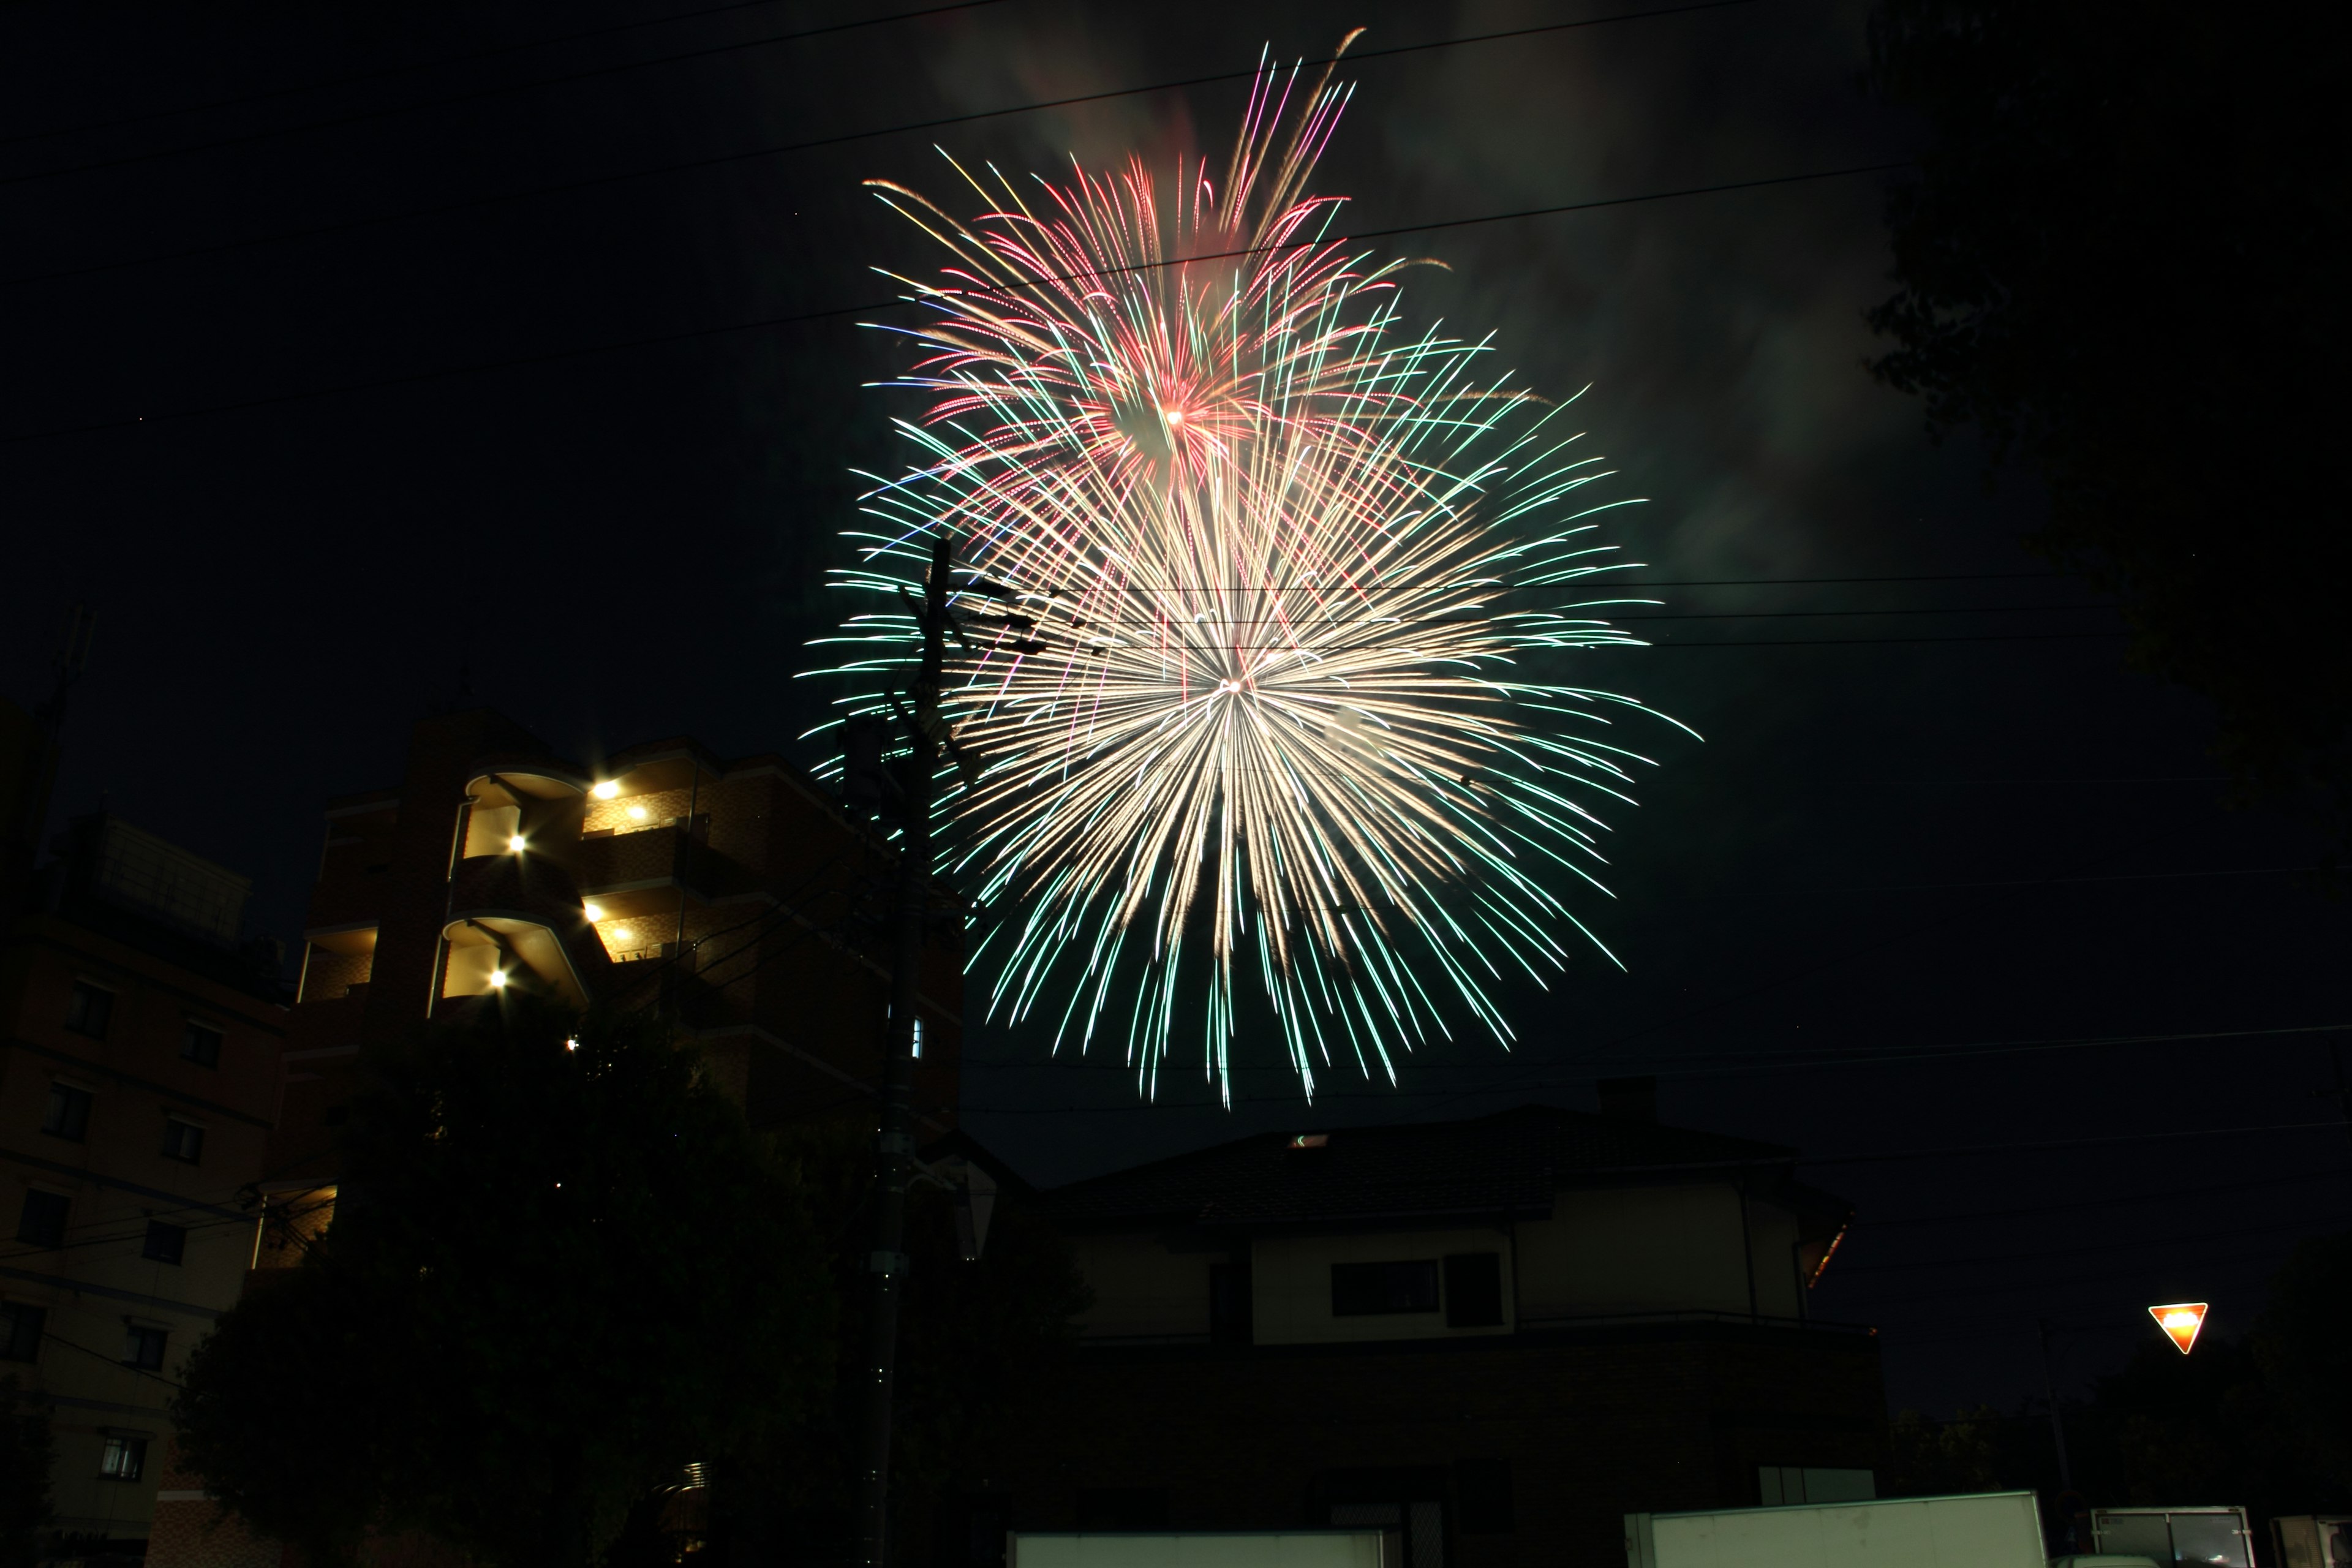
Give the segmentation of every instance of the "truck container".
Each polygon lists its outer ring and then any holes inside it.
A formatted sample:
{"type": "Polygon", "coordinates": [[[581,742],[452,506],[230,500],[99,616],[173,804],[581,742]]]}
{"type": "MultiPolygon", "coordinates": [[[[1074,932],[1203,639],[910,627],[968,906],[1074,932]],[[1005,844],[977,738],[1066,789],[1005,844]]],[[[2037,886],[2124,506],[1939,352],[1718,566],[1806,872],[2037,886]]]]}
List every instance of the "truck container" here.
{"type": "Polygon", "coordinates": [[[2047,1568],[2037,1497],[2030,1490],[1625,1516],[1627,1568],[2047,1568]]]}
{"type": "Polygon", "coordinates": [[[1234,1532],[1013,1532],[1007,1538],[1006,1568],[1399,1568],[1402,1555],[1397,1532],[1374,1530],[1300,1530],[1286,1531],[1234,1532]]]}
{"type": "Polygon", "coordinates": [[[2098,1509],[2091,1511],[2093,1549],[2099,1553],[2126,1553],[2148,1557],[2162,1568],[2185,1568],[2200,1563],[2208,1568],[2254,1568],[2253,1538],[2243,1508],[2219,1506],[2098,1509]]]}
{"type": "Polygon", "coordinates": [[[2352,1568],[2352,1515],[2278,1516],[2270,1521],[2274,1550],[2273,1568],[2352,1568]]]}

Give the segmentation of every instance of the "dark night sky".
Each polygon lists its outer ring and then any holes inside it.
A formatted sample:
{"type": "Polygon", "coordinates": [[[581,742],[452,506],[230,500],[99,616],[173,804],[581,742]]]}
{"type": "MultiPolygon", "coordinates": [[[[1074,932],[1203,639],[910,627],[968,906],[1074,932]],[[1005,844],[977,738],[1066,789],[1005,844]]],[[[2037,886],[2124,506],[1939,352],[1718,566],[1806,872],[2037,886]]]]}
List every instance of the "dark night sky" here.
{"type": "MultiPolygon", "coordinates": [[[[1606,5],[1205,4],[1176,10],[1014,0],[781,44],[719,47],[880,11],[763,5],[186,113],[160,113],[647,19],[656,4],[583,5],[152,7],[19,5],[0,12],[0,690],[36,699],[65,601],[99,607],[98,651],[74,711],[60,812],[111,808],[255,878],[260,929],[298,929],[325,795],[393,781],[406,725],[459,681],[577,753],[685,731],[730,752],[788,749],[824,700],[802,644],[835,612],[820,584],[864,468],[889,468],[887,343],[846,315],[550,360],[542,356],[887,299],[869,268],[932,259],[857,184],[874,174],[947,192],[931,144],[1016,169],[1223,145],[1243,92],[1237,80],[741,159],[761,148],[1247,67],[1259,50],[1318,55],[1358,24],[1370,50],[1609,13],[1606,5]]],[[[1595,1076],[1657,1071],[1668,1119],[1837,1156],[2326,1121],[2328,1037],[2249,1033],[2200,1041],[1969,1051],[1967,1046],[2277,1029],[2346,1022],[2347,908],[2294,872],[2316,852],[2290,823],[2223,807],[2200,705],[2124,668],[2115,614],[2024,551],[2032,487],[1985,488],[1973,447],[1927,444],[1916,405],[1869,382],[1862,310],[1886,291],[1881,174],[1434,231],[1398,245],[1447,263],[1410,283],[1414,317],[1483,334],[1540,391],[1587,394],[1580,424],[1616,461],[1617,536],[1656,582],[1674,613],[1747,617],[1657,622],[1659,647],[1592,653],[1591,682],[1638,694],[1706,736],[1640,735],[1660,764],[1609,846],[1618,899],[1591,915],[1630,972],[1589,960],[1522,1008],[1517,1052],[1470,1043],[1412,1060],[1395,1091],[1341,1080],[1308,1112],[1265,1046],[1226,1114],[1191,1079],[1143,1108],[1115,1063],[1044,1064],[1036,1041],[981,1037],[966,1092],[971,1126],[1044,1181],[1265,1128],[1475,1113],[1533,1097],[1589,1105],[1595,1076]]],[[[2032,1318],[2060,1321],[2061,1377],[2077,1386],[2151,1334],[2145,1303],[2209,1296],[2221,1334],[2252,1321],[2266,1275],[2297,1237],[2342,1224],[2352,1192],[2345,1133],[2324,1130],[1823,1164],[1809,1173],[1861,1210],[1818,1310],[1881,1325],[1896,1405],[2011,1404],[2039,1384],[2032,1318]]],[[[1920,134],[1860,93],[1863,6],[1849,0],[1759,3],[1369,61],[1319,186],[1355,194],[1349,226],[1373,228],[1900,160],[1920,134]]]]}

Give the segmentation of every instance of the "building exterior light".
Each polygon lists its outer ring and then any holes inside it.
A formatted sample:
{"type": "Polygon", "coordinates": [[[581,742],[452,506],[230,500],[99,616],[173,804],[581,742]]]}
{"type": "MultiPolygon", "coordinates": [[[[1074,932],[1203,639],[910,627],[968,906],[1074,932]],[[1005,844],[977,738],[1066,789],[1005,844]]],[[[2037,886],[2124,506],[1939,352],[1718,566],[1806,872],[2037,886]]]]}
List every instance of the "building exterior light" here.
{"type": "Polygon", "coordinates": [[[521,854],[526,847],[526,837],[519,833],[509,837],[507,847],[511,853],[521,854]]]}
{"type": "Polygon", "coordinates": [[[587,920],[592,923],[601,922],[605,915],[600,907],[592,902],[583,904],[583,911],[587,920]]]}
{"type": "Polygon", "coordinates": [[[609,800],[614,798],[619,793],[619,785],[616,780],[607,779],[595,784],[591,793],[594,798],[601,800],[609,800]]]}
{"type": "Polygon", "coordinates": [[[566,1038],[565,1048],[568,1052],[576,1052],[580,1047],[580,1041],[576,1036],[566,1038]]]}
{"type": "Polygon", "coordinates": [[[489,984],[493,990],[503,989],[507,984],[508,978],[507,972],[502,969],[492,969],[489,977],[489,984]]]}
{"type": "Polygon", "coordinates": [[[2195,1302],[2151,1306],[2148,1310],[2163,1331],[2184,1355],[2189,1354],[2200,1332],[2208,1310],[2208,1302],[2195,1302]]]}

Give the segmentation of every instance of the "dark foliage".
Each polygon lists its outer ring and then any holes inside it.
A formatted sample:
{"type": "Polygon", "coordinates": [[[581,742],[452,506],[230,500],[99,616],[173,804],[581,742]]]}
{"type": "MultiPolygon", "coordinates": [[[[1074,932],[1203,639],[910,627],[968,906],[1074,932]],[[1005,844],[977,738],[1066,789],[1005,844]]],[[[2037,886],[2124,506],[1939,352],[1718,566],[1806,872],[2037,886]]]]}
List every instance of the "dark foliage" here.
{"type": "Polygon", "coordinates": [[[54,1456],[47,1406],[22,1392],[16,1376],[0,1377],[0,1568],[32,1568],[40,1556],[40,1533],[50,1522],[50,1476],[54,1456]]]}
{"type": "Polygon", "coordinates": [[[347,1554],[370,1530],[420,1529],[490,1562],[577,1564],[601,1554],[641,1500],[677,1479],[684,1465],[752,1449],[819,1401],[832,1371],[832,1291],[794,1180],[752,1137],[737,1106],[649,1021],[575,1018],[518,1000],[379,1059],[346,1127],[344,1175],[333,1226],[289,1276],[255,1290],[193,1356],[175,1411],[186,1460],[229,1506],[266,1533],[300,1542],[323,1562],[347,1554]]]}
{"type": "Polygon", "coordinates": [[[2342,6],[2218,7],[2179,0],[1881,0],[1871,21],[1872,86],[1925,116],[1934,134],[1918,179],[1896,190],[1890,213],[1898,292],[1869,315],[1899,345],[1872,367],[1883,382],[1925,398],[1931,432],[1976,427],[1996,455],[2023,458],[2046,481],[2052,508],[2038,547],[2119,594],[2136,629],[2136,661],[2211,699],[2221,718],[2220,754],[2247,794],[2284,798],[2321,818],[2340,847],[2352,840],[2352,649],[2343,634],[2342,585],[2352,574],[2352,532],[2338,455],[2346,412],[2347,226],[2339,125],[2352,15],[2342,6]]]}
{"type": "MultiPolygon", "coordinates": [[[[900,1552],[920,1555],[934,1510],[959,1492],[986,1489],[990,1456],[1002,1450],[1024,1388],[1051,1376],[1054,1362],[1068,1351],[1087,1296],[1066,1246],[1012,1193],[1000,1194],[980,1260],[963,1261],[951,1194],[921,1182],[908,1194],[907,1250],[912,1261],[901,1309],[892,1482],[892,1532],[900,1552]]],[[[855,1116],[795,1131],[784,1147],[803,1172],[833,1258],[843,1311],[835,1402],[814,1420],[788,1434],[757,1464],[729,1466],[713,1483],[712,1560],[720,1565],[780,1560],[793,1564],[848,1563],[856,1552],[853,1461],[858,1447],[869,1281],[866,1270],[873,1134],[871,1122],[855,1116]]]]}

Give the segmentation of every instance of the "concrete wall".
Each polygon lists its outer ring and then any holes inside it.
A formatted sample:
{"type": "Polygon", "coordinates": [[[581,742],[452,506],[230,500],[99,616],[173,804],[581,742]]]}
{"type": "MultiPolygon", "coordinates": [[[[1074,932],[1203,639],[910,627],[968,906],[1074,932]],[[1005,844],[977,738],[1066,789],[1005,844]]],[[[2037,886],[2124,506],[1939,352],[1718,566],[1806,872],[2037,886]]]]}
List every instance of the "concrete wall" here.
{"type": "Polygon", "coordinates": [[[1729,1183],[1567,1191],[1559,1195],[1550,1219],[1518,1225],[1519,1313],[1531,1320],[1700,1311],[1748,1313],[1750,1309],[1738,1193],[1729,1183]]]}

